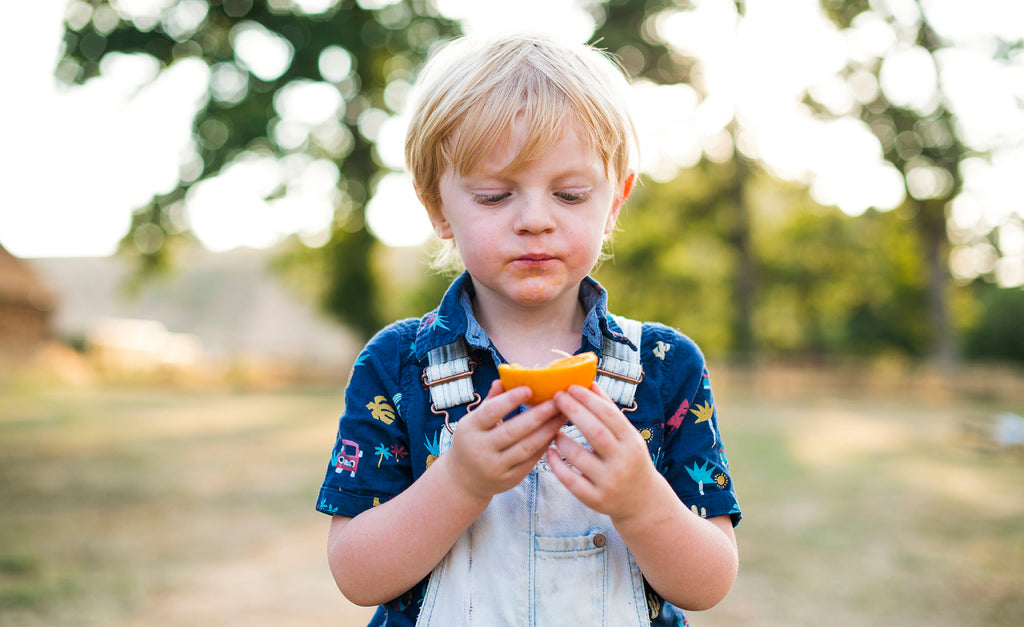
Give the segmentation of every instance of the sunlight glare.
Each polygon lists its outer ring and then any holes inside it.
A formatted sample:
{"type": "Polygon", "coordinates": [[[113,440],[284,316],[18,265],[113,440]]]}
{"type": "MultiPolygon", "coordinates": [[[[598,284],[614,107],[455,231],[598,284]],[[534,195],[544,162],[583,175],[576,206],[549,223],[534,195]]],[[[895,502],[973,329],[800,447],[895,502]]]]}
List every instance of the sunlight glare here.
{"type": "Polygon", "coordinates": [[[927,50],[919,46],[895,48],[885,56],[879,74],[881,88],[887,99],[894,105],[911,109],[922,115],[930,114],[939,105],[938,78],[934,60],[927,50]]]}
{"type": "Polygon", "coordinates": [[[385,245],[395,247],[415,246],[423,243],[433,234],[433,230],[423,206],[417,197],[410,178],[407,174],[391,173],[382,177],[377,186],[375,193],[367,205],[366,212],[367,226],[385,245]]]}
{"type": "Polygon", "coordinates": [[[243,21],[231,27],[230,36],[238,63],[247,69],[255,76],[264,81],[272,81],[278,78],[290,67],[294,53],[293,45],[285,38],[269,30],[259,23],[252,21],[243,21]]]}
{"type": "Polygon", "coordinates": [[[264,248],[275,245],[288,235],[297,234],[309,245],[321,245],[331,225],[340,194],[338,187],[340,174],[336,164],[328,159],[315,159],[305,154],[294,154],[278,160],[269,154],[244,153],[215,177],[199,182],[190,190],[186,198],[188,219],[197,237],[211,250],[222,251],[242,246],[264,248]]]}
{"type": "Polygon", "coordinates": [[[555,39],[583,42],[590,38],[596,27],[593,17],[579,6],[579,2],[574,0],[519,0],[515,2],[506,2],[502,0],[436,0],[435,5],[442,14],[452,19],[462,20],[464,32],[468,35],[492,35],[505,33],[528,32],[542,34],[555,39]]]}
{"type": "Polygon", "coordinates": [[[345,111],[345,103],[336,87],[326,82],[299,79],[290,82],[278,90],[273,97],[273,105],[275,110],[282,118],[311,128],[322,123],[342,117],[345,111]]]}

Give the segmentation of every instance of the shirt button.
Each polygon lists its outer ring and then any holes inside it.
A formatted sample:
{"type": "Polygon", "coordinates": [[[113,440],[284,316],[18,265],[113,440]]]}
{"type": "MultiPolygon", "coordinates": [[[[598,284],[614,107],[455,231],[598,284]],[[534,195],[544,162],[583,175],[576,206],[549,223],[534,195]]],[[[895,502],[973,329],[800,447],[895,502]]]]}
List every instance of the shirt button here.
{"type": "Polygon", "coordinates": [[[606,546],[606,537],[600,533],[596,533],[593,538],[593,542],[594,546],[600,548],[606,546]]]}

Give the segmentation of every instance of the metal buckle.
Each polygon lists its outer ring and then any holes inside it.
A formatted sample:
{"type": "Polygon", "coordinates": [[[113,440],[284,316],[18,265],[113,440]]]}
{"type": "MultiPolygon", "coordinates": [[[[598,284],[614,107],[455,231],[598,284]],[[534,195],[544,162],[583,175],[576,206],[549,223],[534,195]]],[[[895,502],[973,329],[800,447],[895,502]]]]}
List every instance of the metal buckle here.
{"type": "Polygon", "coordinates": [[[475,372],[476,364],[471,360],[468,365],[469,369],[464,372],[454,374],[431,381],[427,376],[427,372],[425,369],[421,375],[421,379],[425,386],[429,388],[442,384],[472,376],[475,372]]]}
{"type": "Polygon", "coordinates": [[[636,385],[642,382],[644,378],[644,374],[642,370],[637,378],[634,378],[607,370],[599,368],[597,370],[597,374],[606,376],[615,379],[636,385]]]}
{"type": "MultiPolygon", "coordinates": [[[[445,428],[452,434],[454,434],[454,428],[450,422],[450,416],[448,410],[437,410],[432,402],[430,408],[430,410],[436,415],[443,416],[445,428]]],[[[474,392],[474,399],[467,407],[467,414],[481,403],[482,399],[479,393],[474,392]]]]}

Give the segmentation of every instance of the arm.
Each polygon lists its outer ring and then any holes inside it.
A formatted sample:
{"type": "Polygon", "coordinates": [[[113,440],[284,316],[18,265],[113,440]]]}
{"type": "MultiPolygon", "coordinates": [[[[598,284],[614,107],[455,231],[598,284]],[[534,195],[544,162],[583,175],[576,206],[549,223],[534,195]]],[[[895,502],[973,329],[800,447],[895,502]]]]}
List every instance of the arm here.
{"type": "Polygon", "coordinates": [[[597,385],[590,390],[577,386],[555,397],[556,405],[580,430],[592,447],[592,452],[561,433],[555,441],[559,451],[579,472],[573,471],[557,453],[549,451],[548,460],[553,470],[566,487],[586,505],[608,515],[632,553],[645,577],[654,589],[670,603],[684,609],[698,610],[710,608],[724,598],[734,583],[738,569],[738,555],[732,525],[728,515],[705,520],[687,509],[664,478],[656,470],[643,440],[626,418],[597,385]]]}
{"type": "Polygon", "coordinates": [[[524,387],[505,392],[496,380],[483,404],[460,420],[450,450],[439,457],[421,477],[396,497],[353,518],[337,516],[332,520],[328,542],[328,561],[338,587],[349,600],[360,605],[377,605],[397,597],[414,586],[437,565],[459,537],[486,508],[493,495],[515,486],[526,476],[548,447],[564,420],[552,401],[539,405],[508,420],[502,419],[528,399],[530,391],[524,387]]]}

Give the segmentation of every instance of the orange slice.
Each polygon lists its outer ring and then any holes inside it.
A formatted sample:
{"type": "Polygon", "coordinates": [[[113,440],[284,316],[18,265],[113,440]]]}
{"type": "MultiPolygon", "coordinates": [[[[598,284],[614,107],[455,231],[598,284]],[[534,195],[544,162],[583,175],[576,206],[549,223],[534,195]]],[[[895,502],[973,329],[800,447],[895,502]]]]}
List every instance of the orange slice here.
{"type": "Polygon", "coordinates": [[[529,368],[514,364],[499,364],[498,368],[500,379],[504,388],[508,390],[525,385],[534,392],[526,404],[536,405],[552,398],[556,392],[568,389],[571,385],[576,384],[589,388],[596,375],[598,358],[592,351],[581,354],[558,359],[543,367],[529,368]]]}

